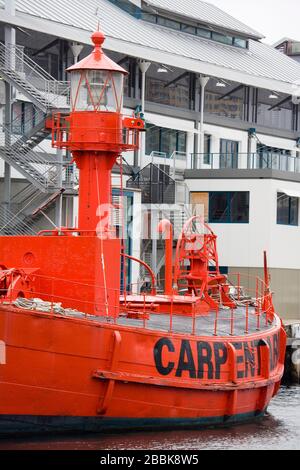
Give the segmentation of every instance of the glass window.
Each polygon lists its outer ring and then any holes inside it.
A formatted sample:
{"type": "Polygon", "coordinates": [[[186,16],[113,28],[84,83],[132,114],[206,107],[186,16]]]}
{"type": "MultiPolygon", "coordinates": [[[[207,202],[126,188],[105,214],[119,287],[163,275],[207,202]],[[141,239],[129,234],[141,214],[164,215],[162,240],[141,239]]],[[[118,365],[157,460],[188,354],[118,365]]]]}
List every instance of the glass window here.
{"type": "Polygon", "coordinates": [[[159,74],[166,76],[164,81],[155,77],[150,76],[151,70],[146,76],[146,99],[160,104],[161,105],[166,105],[184,108],[189,109],[191,105],[190,100],[190,96],[189,81],[188,77],[186,77],[177,82],[173,85],[167,86],[166,85],[171,79],[176,77],[174,75],[170,76],[170,74],[159,74]]]}
{"type": "Polygon", "coordinates": [[[179,22],[167,19],[168,18],[158,17],[157,19],[157,23],[160,25],[174,29],[179,30],[180,30],[180,26],[181,26],[179,22]]]}
{"type": "Polygon", "coordinates": [[[220,42],[224,44],[232,45],[233,43],[233,37],[214,32],[212,32],[212,39],[216,41],[220,42]]]}
{"type": "Polygon", "coordinates": [[[211,163],[211,135],[209,135],[205,134],[204,139],[204,150],[203,163],[206,165],[210,165],[211,163]]]}
{"type": "Polygon", "coordinates": [[[290,49],[292,54],[299,54],[300,52],[300,42],[293,42],[292,44],[291,42],[290,49]]]}
{"type": "Polygon", "coordinates": [[[201,37],[210,39],[212,33],[209,31],[201,28],[197,28],[197,35],[201,37]]]}
{"type": "Polygon", "coordinates": [[[99,70],[86,70],[81,71],[74,71],[71,75],[71,93],[72,111],[107,111],[120,112],[123,104],[123,74],[110,72],[99,70]]]}
{"type": "Polygon", "coordinates": [[[241,96],[237,96],[234,94],[222,99],[220,94],[210,92],[206,92],[205,97],[205,112],[234,119],[242,120],[244,107],[243,99],[241,96]]]}
{"type": "Polygon", "coordinates": [[[146,154],[150,156],[153,151],[158,152],[160,151],[160,128],[157,127],[150,124],[146,126],[146,154]]]}
{"type": "Polygon", "coordinates": [[[277,193],[277,224],[286,225],[298,226],[299,214],[299,199],[296,197],[291,197],[283,193],[277,193]]]}
{"type": "Polygon", "coordinates": [[[196,27],[185,24],[181,24],[181,29],[182,31],[190,34],[194,34],[195,36],[196,32],[196,27]]]}
{"type": "Polygon", "coordinates": [[[157,16],[149,13],[143,13],[142,15],[142,19],[144,19],[144,20],[155,24],[157,21],[157,16]]]}
{"type": "Polygon", "coordinates": [[[209,202],[209,223],[227,223],[229,219],[228,193],[224,192],[214,192],[210,193],[209,202]]]}
{"type": "Polygon", "coordinates": [[[209,196],[209,223],[249,223],[249,202],[250,196],[249,192],[211,192],[209,196]]]}
{"type": "Polygon", "coordinates": [[[164,153],[167,157],[171,157],[174,151],[184,153],[186,152],[187,138],[186,132],[152,126],[146,131],[146,154],[149,155],[153,152],[157,152],[164,153]]]}
{"type": "Polygon", "coordinates": [[[234,192],[230,194],[230,216],[231,214],[230,221],[232,223],[249,223],[249,192],[234,192]]]}
{"type": "Polygon", "coordinates": [[[220,168],[229,168],[234,169],[238,168],[239,141],[233,141],[225,139],[221,139],[220,142],[220,168]]]}
{"type": "Polygon", "coordinates": [[[294,163],[294,159],[291,155],[291,153],[289,150],[281,149],[273,147],[265,146],[262,144],[258,144],[257,148],[256,163],[256,167],[262,169],[268,168],[270,169],[284,171],[289,171],[289,166],[291,162],[294,163]]]}
{"type": "Polygon", "coordinates": [[[235,38],[237,37],[233,38],[233,45],[237,47],[243,48],[247,48],[248,46],[248,41],[244,39],[240,38],[235,38]]]}

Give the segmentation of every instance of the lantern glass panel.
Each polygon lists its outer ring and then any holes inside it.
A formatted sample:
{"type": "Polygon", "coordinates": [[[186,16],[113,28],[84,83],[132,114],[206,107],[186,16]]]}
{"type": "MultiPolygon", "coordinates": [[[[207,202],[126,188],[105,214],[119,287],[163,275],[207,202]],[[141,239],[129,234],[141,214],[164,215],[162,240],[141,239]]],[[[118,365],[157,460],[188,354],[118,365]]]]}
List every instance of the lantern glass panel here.
{"type": "Polygon", "coordinates": [[[72,103],[73,111],[97,111],[122,112],[123,102],[123,75],[122,73],[98,70],[87,70],[89,71],[75,72],[72,73],[71,81],[72,103]]]}
{"type": "Polygon", "coordinates": [[[80,91],[78,88],[79,88],[81,78],[82,74],[80,71],[75,71],[71,73],[71,98],[72,110],[75,111],[78,104],[78,95],[80,91]]]}

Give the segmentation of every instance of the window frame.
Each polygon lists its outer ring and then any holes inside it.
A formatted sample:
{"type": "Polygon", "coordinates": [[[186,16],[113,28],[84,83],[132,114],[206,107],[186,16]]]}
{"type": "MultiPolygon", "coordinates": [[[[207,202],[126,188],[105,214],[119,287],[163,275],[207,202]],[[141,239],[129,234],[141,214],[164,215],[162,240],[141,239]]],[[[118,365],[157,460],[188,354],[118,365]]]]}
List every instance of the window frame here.
{"type": "Polygon", "coordinates": [[[210,191],[209,195],[208,219],[210,224],[227,224],[250,225],[250,191],[210,191]],[[233,215],[233,210],[232,206],[233,200],[234,195],[238,195],[239,194],[244,194],[248,195],[248,211],[246,216],[245,221],[240,221],[234,220],[233,215]],[[211,201],[213,196],[217,194],[226,194],[226,210],[227,214],[224,220],[217,220],[212,217],[212,205],[211,201]]]}
{"type": "Polygon", "coordinates": [[[294,227],[299,227],[299,198],[297,197],[289,196],[285,193],[277,192],[277,214],[276,221],[277,225],[289,226],[294,227]],[[288,222],[284,222],[282,218],[280,221],[279,206],[279,204],[278,204],[280,197],[285,197],[285,199],[288,199],[288,212],[287,216],[288,222]],[[297,205],[296,212],[295,214],[292,214],[292,210],[293,210],[292,206],[295,201],[297,201],[297,205]],[[296,220],[295,224],[292,221],[294,217],[296,220]]]}
{"type": "MultiPolygon", "coordinates": [[[[197,25],[193,25],[172,19],[166,17],[158,14],[142,11],[140,15],[141,19],[150,23],[169,28],[174,30],[179,31],[199,37],[205,39],[209,39],[222,44],[231,46],[236,47],[240,49],[249,49],[249,39],[243,37],[235,36],[217,31],[210,30],[205,28],[198,24],[197,25]],[[243,42],[244,46],[239,43],[239,41],[243,42]],[[225,40],[226,38],[231,39],[231,41],[225,40]]],[[[115,0],[109,0],[114,2],[115,0]]]]}
{"type": "MultiPolygon", "coordinates": [[[[171,153],[165,151],[163,144],[165,137],[170,144],[170,139],[174,139],[176,148],[172,151],[186,153],[187,149],[187,132],[182,130],[174,129],[167,128],[159,126],[151,126],[150,131],[148,135],[150,136],[151,129],[152,131],[157,133],[158,143],[158,149],[151,151],[155,151],[166,154],[166,158],[171,158],[171,153]],[[183,139],[184,143],[185,149],[184,151],[180,149],[180,140],[183,139]]],[[[146,149],[147,155],[150,155],[148,146],[150,145],[147,141],[147,131],[146,133],[146,149]]]]}

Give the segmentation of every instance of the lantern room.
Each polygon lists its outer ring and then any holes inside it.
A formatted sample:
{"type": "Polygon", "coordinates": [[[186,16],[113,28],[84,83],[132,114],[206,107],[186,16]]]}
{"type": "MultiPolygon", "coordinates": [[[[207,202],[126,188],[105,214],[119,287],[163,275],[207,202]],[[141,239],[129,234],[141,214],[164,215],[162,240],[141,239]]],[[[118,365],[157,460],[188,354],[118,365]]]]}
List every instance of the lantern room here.
{"type": "Polygon", "coordinates": [[[127,150],[136,150],[139,146],[139,133],[144,130],[144,121],[135,115],[129,118],[123,118],[123,95],[124,77],[128,72],[104,54],[102,46],[106,38],[101,31],[97,31],[91,37],[94,47],[93,53],[68,69],[71,85],[71,112],[69,116],[64,116],[59,113],[54,114],[52,120],[52,143],[54,147],[67,148],[73,152],[74,157],[78,158],[78,152],[87,151],[93,151],[108,152],[116,156],[127,150]]]}
{"type": "Polygon", "coordinates": [[[72,112],[107,112],[122,113],[123,101],[123,85],[124,77],[127,73],[127,71],[114,62],[105,55],[102,50],[102,45],[105,39],[104,33],[97,31],[91,36],[95,47],[92,53],[87,57],[67,70],[71,76],[71,108],[72,112]]]}

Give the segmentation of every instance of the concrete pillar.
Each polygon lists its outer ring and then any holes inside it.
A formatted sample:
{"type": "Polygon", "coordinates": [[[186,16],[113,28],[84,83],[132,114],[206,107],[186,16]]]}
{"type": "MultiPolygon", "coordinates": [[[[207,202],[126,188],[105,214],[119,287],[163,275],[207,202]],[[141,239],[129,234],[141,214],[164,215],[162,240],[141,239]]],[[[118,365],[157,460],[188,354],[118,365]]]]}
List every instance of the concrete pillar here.
{"type": "MultiPolygon", "coordinates": [[[[11,166],[5,161],[4,174],[4,204],[5,224],[9,223],[9,214],[11,207],[11,166]]],[[[5,108],[5,148],[9,150],[11,143],[10,129],[11,127],[11,86],[7,83],[5,83],[5,103],[6,101],[5,108]]]]}
{"type": "MultiPolygon", "coordinates": [[[[7,45],[12,44],[10,45],[15,45],[16,43],[16,30],[7,24],[5,27],[5,44],[7,45]]],[[[10,15],[15,16],[15,0],[5,0],[5,12],[9,14],[10,15]]]]}
{"type": "Polygon", "coordinates": [[[204,137],[205,139],[204,132],[204,120],[205,98],[205,89],[209,81],[209,77],[201,76],[199,78],[201,89],[201,94],[200,115],[200,120],[198,129],[199,133],[198,148],[198,152],[196,153],[204,154],[204,137]]]}
{"type": "Polygon", "coordinates": [[[205,89],[209,81],[209,77],[199,75],[199,81],[200,87],[198,95],[200,97],[196,101],[196,106],[199,106],[198,101],[200,98],[200,120],[196,122],[195,146],[195,160],[196,168],[199,169],[201,168],[202,164],[201,160],[204,153],[204,141],[205,137],[204,130],[204,120],[205,98],[205,89]]]}
{"type": "Polygon", "coordinates": [[[249,135],[248,140],[248,168],[251,169],[252,169],[256,168],[256,164],[257,160],[256,156],[257,150],[257,140],[255,136],[253,135],[249,135]]]}

